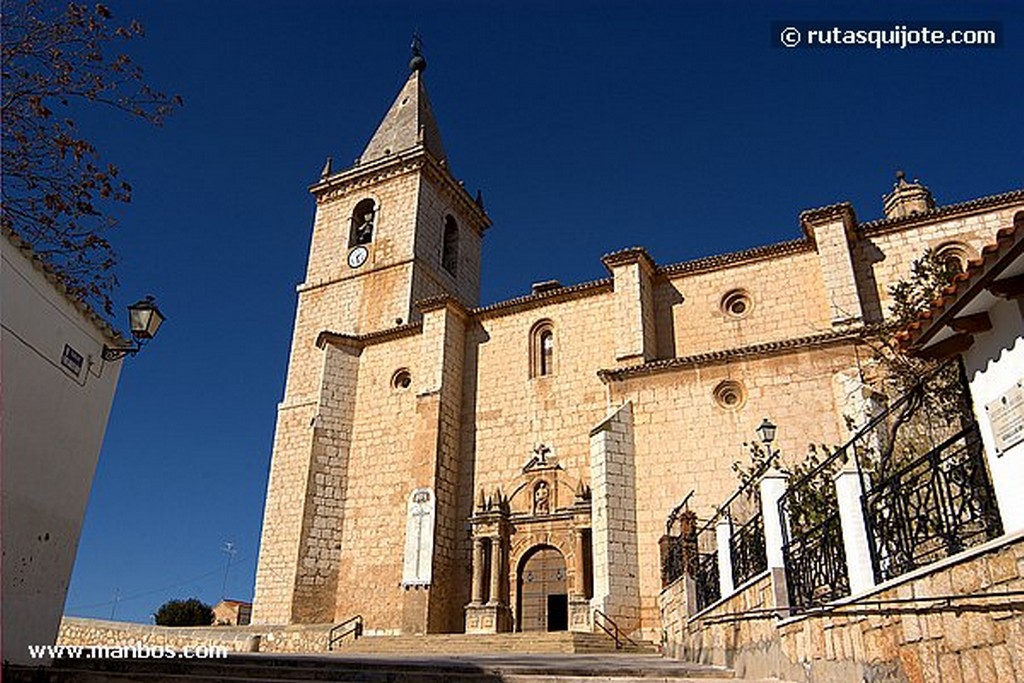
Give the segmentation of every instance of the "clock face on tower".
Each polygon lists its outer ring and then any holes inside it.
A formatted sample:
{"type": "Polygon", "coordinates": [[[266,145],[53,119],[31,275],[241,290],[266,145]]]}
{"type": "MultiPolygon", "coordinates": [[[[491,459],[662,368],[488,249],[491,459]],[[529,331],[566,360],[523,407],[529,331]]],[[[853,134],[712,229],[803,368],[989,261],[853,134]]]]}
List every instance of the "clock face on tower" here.
{"type": "Polygon", "coordinates": [[[348,265],[353,269],[358,268],[364,264],[368,257],[368,249],[363,245],[359,245],[351,250],[348,256],[348,265]]]}

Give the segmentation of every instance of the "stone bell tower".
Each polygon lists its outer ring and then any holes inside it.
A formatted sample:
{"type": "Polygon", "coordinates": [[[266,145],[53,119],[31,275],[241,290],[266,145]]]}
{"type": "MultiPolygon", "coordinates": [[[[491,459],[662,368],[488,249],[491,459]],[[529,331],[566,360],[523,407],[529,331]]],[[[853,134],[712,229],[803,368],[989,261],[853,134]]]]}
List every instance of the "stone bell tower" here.
{"type": "Polygon", "coordinates": [[[344,481],[352,440],[361,340],[408,332],[423,321],[416,302],[444,295],[469,309],[479,302],[481,237],[490,224],[479,195],[472,198],[451,172],[424,83],[425,62],[416,41],[409,76],[366,147],[352,167],[336,172],[329,158],[318,181],[310,188],[317,205],[305,278],[298,288],[298,302],[284,397],[279,406],[256,581],[253,623],[320,623],[334,621],[341,549],[340,528],[346,505],[344,481]],[[346,341],[350,352],[321,343],[325,333],[346,341]]]}

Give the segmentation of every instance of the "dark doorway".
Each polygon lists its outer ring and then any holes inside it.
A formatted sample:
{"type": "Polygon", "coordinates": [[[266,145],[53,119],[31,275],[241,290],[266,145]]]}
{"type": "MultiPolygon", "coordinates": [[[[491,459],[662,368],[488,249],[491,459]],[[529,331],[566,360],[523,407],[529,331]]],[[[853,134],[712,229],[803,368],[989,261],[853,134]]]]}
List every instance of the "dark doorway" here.
{"type": "Polygon", "coordinates": [[[564,558],[556,548],[549,546],[540,546],[528,554],[520,566],[518,580],[518,598],[519,608],[518,631],[541,631],[566,630],[568,625],[566,566],[564,558]]]}
{"type": "Polygon", "coordinates": [[[549,594],[547,606],[547,631],[564,631],[568,630],[568,598],[567,594],[549,594]]]}

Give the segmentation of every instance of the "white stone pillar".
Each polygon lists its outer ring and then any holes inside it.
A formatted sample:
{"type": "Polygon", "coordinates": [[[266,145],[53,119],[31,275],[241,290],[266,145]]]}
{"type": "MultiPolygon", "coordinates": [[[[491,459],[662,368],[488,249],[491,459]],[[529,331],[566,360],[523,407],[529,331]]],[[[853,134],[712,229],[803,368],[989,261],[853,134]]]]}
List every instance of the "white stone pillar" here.
{"type": "Polygon", "coordinates": [[[728,517],[722,516],[716,525],[717,557],[718,561],[721,598],[725,598],[734,592],[733,570],[730,544],[732,532],[731,522],[728,517]]]}
{"type": "Polygon", "coordinates": [[[870,590],[875,584],[868,537],[861,504],[863,491],[859,474],[854,463],[849,461],[834,477],[835,485],[851,594],[856,595],[870,590]]]}
{"type": "Polygon", "coordinates": [[[783,542],[783,525],[787,522],[782,519],[778,504],[787,487],[788,477],[776,469],[772,468],[766,472],[759,483],[764,536],[766,548],[767,568],[771,569],[784,567],[784,559],[782,550],[783,542]]]}
{"type": "Polygon", "coordinates": [[[788,477],[773,467],[765,473],[759,483],[767,568],[771,575],[774,603],[775,607],[785,610],[779,616],[788,616],[789,600],[785,574],[785,563],[783,551],[784,529],[789,521],[783,517],[779,507],[779,501],[786,491],[788,484],[788,477]]]}

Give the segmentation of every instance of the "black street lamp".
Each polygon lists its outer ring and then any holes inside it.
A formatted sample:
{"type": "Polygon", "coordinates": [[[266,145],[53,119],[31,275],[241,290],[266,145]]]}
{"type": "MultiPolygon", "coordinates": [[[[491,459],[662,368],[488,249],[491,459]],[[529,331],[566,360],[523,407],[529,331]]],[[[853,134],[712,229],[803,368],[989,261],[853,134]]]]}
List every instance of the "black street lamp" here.
{"type": "Polygon", "coordinates": [[[770,448],[770,444],[772,443],[776,435],[777,427],[767,417],[763,419],[761,425],[756,430],[764,444],[770,448]]]}
{"type": "Polygon", "coordinates": [[[153,296],[148,296],[128,307],[130,330],[135,341],[133,345],[126,347],[109,347],[105,345],[102,352],[102,358],[107,361],[116,361],[128,355],[135,355],[148,341],[154,337],[165,318],[157,306],[153,296]]]}

